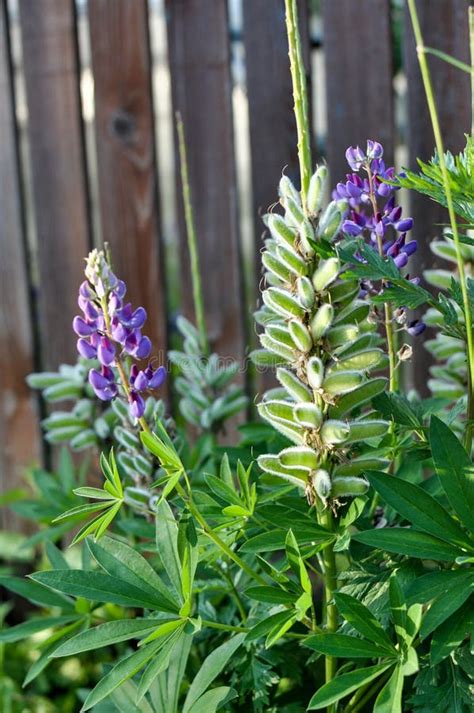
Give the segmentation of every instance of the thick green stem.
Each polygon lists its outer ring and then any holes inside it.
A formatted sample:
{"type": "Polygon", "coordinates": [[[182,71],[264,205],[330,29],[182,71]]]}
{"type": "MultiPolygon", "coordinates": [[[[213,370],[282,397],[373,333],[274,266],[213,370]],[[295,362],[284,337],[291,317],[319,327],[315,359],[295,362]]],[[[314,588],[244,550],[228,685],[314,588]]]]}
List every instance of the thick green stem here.
{"type": "MultiPolygon", "coordinates": [[[[325,623],[327,632],[336,632],[338,625],[338,618],[337,609],[333,599],[334,593],[337,588],[337,571],[335,555],[332,543],[322,549],[322,561],[324,572],[324,591],[325,613],[325,623]]],[[[330,682],[335,676],[337,668],[337,660],[333,657],[325,656],[325,683],[330,682]]],[[[328,507],[320,516],[320,524],[330,530],[333,528],[333,518],[331,510],[328,507]]],[[[328,706],[327,712],[331,713],[335,710],[334,706],[328,706]]]]}
{"type": "Polygon", "coordinates": [[[416,8],[415,0],[408,0],[408,4],[417,47],[417,54],[431,120],[443,183],[452,234],[455,247],[457,264],[462,294],[463,308],[466,330],[467,352],[469,380],[467,418],[468,420],[465,435],[465,448],[470,452],[472,447],[472,421],[474,417],[474,345],[471,308],[466,282],[464,261],[462,252],[448,172],[445,160],[443,142],[430,73],[427,61],[424,44],[416,8]]]}
{"type": "Polygon", "coordinates": [[[289,50],[290,65],[293,89],[294,109],[297,127],[298,145],[298,151],[301,185],[301,196],[303,208],[306,209],[306,199],[311,175],[312,165],[310,145],[310,133],[308,117],[308,102],[306,81],[298,21],[297,4],[296,0],[285,0],[286,16],[286,22],[289,50]]]}
{"type": "Polygon", "coordinates": [[[180,169],[184,209],[188,246],[190,257],[190,263],[194,304],[197,327],[200,335],[201,345],[205,353],[209,354],[209,346],[205,318],[205,313],[197,244],[197,239],[191,195],[189,177],[187,155],[183,121],[179,112],[176,113],[176,124],[178,139],[178,143],[180,162],[180,169]]]}

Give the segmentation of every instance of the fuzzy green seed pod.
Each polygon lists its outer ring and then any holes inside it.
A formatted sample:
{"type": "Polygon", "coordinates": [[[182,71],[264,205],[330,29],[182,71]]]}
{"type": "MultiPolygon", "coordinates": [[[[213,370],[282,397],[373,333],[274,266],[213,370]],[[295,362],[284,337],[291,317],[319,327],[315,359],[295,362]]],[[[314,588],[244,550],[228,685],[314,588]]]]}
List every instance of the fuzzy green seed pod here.
{"type": "Polygon", "coordinates": [[[355,281],[346,280],[342,281],[339,281],[330,287],[329,292],[331,298],[331,302],[338,305],[342,309],[352,302],[353,298],[357,296],[360,291],[360,284],[355,281]]]}
{"type": "Polygon", "coordinates": [[[389,463],[387,460],[376,458],[370,458],[363,457],[354,459],[347,463],[340,464],[336,467],[334,477],[360,475],[369,470],[382,470],[387,467],[389,463]]]}
{"type": "Polygon", "coordinates": [[[262,262],[265,268],[274,275],[281,280],[285,282],[289,282],[291,277],[291,272],[285,264],[279,259],[273,255],[269,252],[264,252],[262,256],[262,262]]]}
{"type": "Polygon", "coordinates": [[[317,269],[313,275],[312,281],[316,292],[321,292],[327,288],[337,277],[340,267],[340,263],[338,258],[333,257],[326,260],[321,260],[317,269]]]}
{"type": "Polygon", "coordinates": [[[289,370],[279,366],[276,371],[276,376],[278,380],[294,400],[298,402],[312,402],[313,398],[311,391],[308,388],[294,373],[289,370]]]}
{"type": "Polygon", "coordinates": [[[332,482],[331,496],[334,498],[343,497],[354,497],[365,494],[370,486],[364,478],[350,477],[335,477],[332,482]]]}
{"type": "Polygon", "coordinates": [[[95,431],[91,429],[87,429],[82,431],[76,435],[71,439],[70,444],[71,448],[75,451],[79,451],[83,449],[91,447],[97,443],[97,437],[95,431]]]}
{"type": "Polygon", "coordinates": [[[316,240],[313,228],[309,220],[305,219],[301,224],[299,230],[299,234],[301,247],[306,256],[311,257],[314,255],[314,249],[312,243],[316,240]]]}
{"type": "Polygon", "coordinates": [[[319,469],[312,475],[312,484],[316,493],[323,503],[325,504],[328,497],[330,496],[331,492],[332,485],[330,477],[327,471],[323,469],[319,469]]]}
{"type": "Polygon", "coordinates": [[[356,339],[360,330],[357,325],[341,325],[336,327],[331,328],[326,337],[331,347],[335,347],[340,346],[356,339]]]}
{"type": "Polygon", "coordinates": [[[265,304],[276,313],[288,319],[294,317],[303,318],[305,312],[301,304],[285,290],[273,287],[266,289],[262,294],[262,297],[265,304]]]}
{"type": "Polygon", "coordinates": [[[312,175],[309,186],[307,197],[307,206],[309,213],[313,216],[317,214],[321,207],[324,194],[324,189],[328,171],[326,166],[323,165],[318,167],[314,174],[312,175]]]}
{"type": "Polygon", "coordinates": [[[331,326],[334,316],[334,307],[328,303],[324,303],[318,310],[313,317],[311,321],[310,328],[313,339],[317,341],[324,336],[331,326]]]}
{"type": "Polygon", "coordinates": [[[277,419],[288,421],[294,425],[297,425],[293,415],[293,406],[290,402],[284,401],[266,401],[265,404],[267,413],[274,418],[279,418],[277,419]]]}
{"type": "Polygon", "coordinates": [[[379,335],[365,334],[360,336],[354,341],[348,344],[343,345],[337,349],[337,354],[340,359],[345,358],[351,355],[356,354],[369,348],[375,347],[380,341],[379,335]]]}
{"type": "Polygon", "coordinates": [[[330,242],[338,233],[342,219],[342,212],[340,207],[336,201],[332,201],[327,207],[320,219],[317,232],[319,238],[330,242]]]}
{"type": "Polygon", "coordinates": [[[266,334],[262,334],[260,337],[260,341],[263,347],[268,350],[272,352],[286,361],[291,363],[294,359],[294,351],[290,348],[280,342],[273,339],[266,334]]]}
{"type": "Polygon", "coordinates": [[[320,358],[313,356],[308,360],[307,365],[307,376],[309,385],[314,389],[319,389],[322,385],[324,377],[324,367],[322,362],[320,358]]]}
{"type": "Polygon", "coordinates": [[[357,371],[341,371],[330,374],[326,377],[323,383],[323,389],[325,393],[334,396],[339,396],[347,393],[353,390],[362,383],[363,375],[357,371]]]}
{"type": "Polygon", "coordinates": [[[308,277],[298,277],[296,284],[298,296],[301,303],[305,309],[309,310],[313,307],[315,299],[315,294],[314,289],[310,280],[308,277]]]}
{"type": "Polygon", "coordinates": [[[293,411],[295,418],[301,425],[312,429],[319,428],[321,425],[323,416],[320,407],[313,403],[300,403],[295,405],[293,411]]]}
{"type": "Polygon", "coordinates": [[[296,344],[292,338],[286,325],[281,325],[273,323],[266,324],[265,333],[273,340],[279,342],[293,350],[296,348],[296,344]]]}
{"type": "Polygon", "coordinates": [[[387,421],[379,420],[368,420],[364,421],[352,422],[349,426],[349,431],[348,442],[352,442],[363,441],[369,438],[384,436],[387,432],[389,425],[387,421]]]}
{"type": "Polygon", "coordinates": [[[298,204],[302,205],[301,204],[300,194],[299,193],[291,181],[288,176],[284,175],[280,179],[278,192],[280,196],[283,200],[290,198],[298,204]]]}
{"type": "Polygon", "coordinates": [[[274,353],[270,352],[266,349],[254,349],[250,354],[250,358],[253,364],[254,364],[258,367],[264,368],[275,367],[280,365],[288,361],[288,360],[278,356],[274,353]]]}
{"type": "Polygon", "coordinates": [[[305,221],[305,216],[300,204],[290,197],[284,198],[285,216],[285,222],[291,227],[297,228],[299,231],[301,224],[305,221]]]}
{"type": "Polygon", "coordinates": [[[281,215],[274,213],[268,216],[267,224],[271,234],[275,241],[280,244],[283,243],[293,247],[297,236],[297,231],[289,227],[281,215]]]}
{"type": "Polygon", "coordinates": [[[295,468],[289,469],[282,465],[278,455],[268,454],[258,456],[257,462],[262,471],[281,478],[299,487],[303,487],[308,478],[308,470],[301,468],[295,468]]]}
{"type": "Polygon", "coordinates": [[[299,276],[303,276],[307,274],[308,266],[302,257],[293,249],[283,245],[279,245],[276,250],[277,258],[293,273],[299,276]]]}
{"type": "Polygon", "coordinates": [[[301,322],[297,320],[291,320],[289,323],[289,331],[292,339],[299,351],[306,353],[310,351],[313,345],[313,342],[310,334],[306,326],[301,322]]]}
{"type": "Polygon", "coordinates": [[[312,449],[306,446],[300,446],[298,447],[292,447],[282,450],[279,455],[280,461],[285,467],[292,468],[297,467],[312,470],[316,469],[318,465],[318,458],[316,452],[312,449]]]}
{"type": "Polygon", "coordinates": [[[272,415],[269,405],[265,402],[258,404],[257,408],[260,416],[271,423],[275,429],[284,435],[291,441],[297,445],[300,445],[304,443],[304,429],[300,426],[291,421],[272,415]]]}
{"type": "Polygon", "coordinates": [[[322,427],[320,433],[322,441],[327,445],[334,445],[344,443],[349,436],[350,432],[349,426],[345,422],[334,420],[327,420],[322,427]]]}
{"type": "Polygon", "coordinates": [[[368,349],[338,361],[330,369],[331,373],[337,371],[355,370],[366,371],[374,368],[379,365],[385,354],[379,349],[368,349]]]}
{"type": "Polygon", "coordinates": [[[385,377],[379,377],[370,380],[338,399],[336,405],[331,407],[329,412],[331,418],[339,418],[352,410],[365,404],[373,398],[384,391],[388,382],[385,377]]]}
{"type": "Polygon", "coordinates": [[[338,313],[337,318],[335,321],[336,324],[351,323],[357,323],[367,318],[370,310],[370,304],[366,301],[356,299],[338,313]]]}

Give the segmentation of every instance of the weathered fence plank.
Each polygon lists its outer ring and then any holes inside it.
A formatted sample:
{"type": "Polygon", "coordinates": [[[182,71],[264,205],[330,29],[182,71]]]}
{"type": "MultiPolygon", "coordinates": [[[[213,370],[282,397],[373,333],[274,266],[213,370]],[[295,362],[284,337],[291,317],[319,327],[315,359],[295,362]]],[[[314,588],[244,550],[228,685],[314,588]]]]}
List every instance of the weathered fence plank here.
{"type": "MultiPolygon", "coordinates": [[[[33,369],[33,336],[29,300],[29,290],[25,256],[21,198],[11,62],[6,1],[0,3],[0,131],[2,139],[0,146],[0,252],[2,257],[0,264],[0,492],[21,486],[24,469],[39,456],[39,429],[33,397],[25,382],[25,378],[33,369]]],[[[0,528],[19,529],[23,526],[12,512],[1,509],[0,528]]]]}
{"type": "MultiPolygon", "coordinates": [[[[261,216],[277,198],[277,186],[283,170],[295,183],[299,184],[296,125],[293,110],[293,100],[285,21],[285,1],[281,0],[269,3],[264,0],[243,0],[247,92],[249,108],[249,123],[252,164],[252,186],[258,275],[260,271],[260,252],[262,245],[260,238],[263,228],[261,216]]],[[[299,18],[309,86],[309,44],[307,2],[299,2],[299,18]]]]}
{"type": "Polygon", "coordinates": [[[102,238],[111,245],[116,272],[127,282],[130,300],[144,306],[148,314],[146,332],[153,342],[155,356],[158,348],[163,359],[166,352],[166,313],[165,288],[162,276],[158,232],[158,208],[154,137],[147,7],[147,0],[90,0],[89,7],[90,39],[95,92],[95,115],[102,238]]]}
{"type": "Polygon", "coordinates": [[[392,50],[390,16],[390,0],[323,0],[324,44],[326,67],[326,84],[328,115],[327,153],[331,178],[333,185],[349,171],[344,155],[346,146],[360,144],[364,146],[367,138],[378,140],[383,144],[388,162],[393,160],[394,137],[392,73],[392,50]]]}
{"type": "Polygon", "coordinates": [[[19,4],[28,113],[28,135],[30,150],[39,275],[38,295],[42,368],[55,369],[61,361],[75,359],[75,343],[70,324],[77,310],[77,288],[82,278],[84,259],[90,245],[83,137],[81,120],[75,14],[73,0],[22,0],[19,4]]]}
{"type": "MultiPolygon", "coordinates": [[[[428,56],[445,148],[457,153],[465,144],[464,134],[470,131],[471,113],[470,80],[468,75],[438,58],[428,56]]],[[[469,44],[467,14],[470,0],[439,0],[435,3],[424,0],[418,0],[417,7],[425,45],[441,50],[469,63],[469,44]]],[[[417,169],[417,157],[427,161],[433,155],[434,137],[418,62],[415,43],[408,10],[405,17],[405,61],[408,84],[408,164],[413,170],[417,169]]],[[[418,272],[434,262],[428,243],[442,230],[433,224],[447,222],[447,212],[426,197],[413,193],[410,196],[412,214],[415,220],[414,235],[419,241],[419,249],[415,257],[418,272]]]]}
{"type": "MultiPolygon", "coordinates": [[[[457,153],[465,144],[464,133],[469,132],[471,119],[470,90],[469,76],[445,62],[435,57],[428,57],[445,148],[457,153]]],[[[425,45],[441,50],[466,62],[470,62],[467,14],[469,0],[438,0],[434,3],[427,0],[418,0],[417,7],[425,45]]],[[[408,113],[407,120],[408,136],[408,167],[417,171],[417,157],[427,161],[433,156],[434,138],[416,52],[415,41],[408,12],[405,12],[405,64],[408,86],[408,113]]],[[[447,211],[424,196],[411,192],[409,196],[410,212],[414,219],[413,237],[418,240],[418,250],[413,257],[413,274],[421,275],[423,270],[429,266],[442,265],[442,261],[436,260],[428,244],[443,231],[439,224],[448,222],[447,211]]],[[[423,396],[428,393],[426,382],[431,358],[426,351],[422,358],[413,359],[412,376],[414,385],[423,396]]]]}
{"type": "MultiPolygon", "coordinates": [[[[227,4],[219,0],[168,0],[166,4],[169,52],[174,110],[182,113],[188,149],[190,184],[195,213],[208,330],[211,344],[222,356],[237,357],[243,354],[244,338],[241,281],[236,202],[236,187],[233,142],[229,44],[227,21],[227,4]]],[[[182,289],[184,310],[189,315],[193,314],[189,267],[183,222],[181,221],[180,236],[181,252],[183,256],[182,289]]],[[[182,216],[181,186],[178,180],[178,210],[182,216]]]]}

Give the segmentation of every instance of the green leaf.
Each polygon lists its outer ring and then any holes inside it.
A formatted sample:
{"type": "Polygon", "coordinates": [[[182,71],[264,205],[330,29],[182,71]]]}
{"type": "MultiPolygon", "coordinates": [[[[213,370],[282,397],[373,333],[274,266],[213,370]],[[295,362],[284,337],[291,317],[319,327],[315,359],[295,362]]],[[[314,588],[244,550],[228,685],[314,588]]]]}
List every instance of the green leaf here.
{"type": "Polygon", "coordinates": [[[474,611],[473,602],[468,600],[461,609],[457,611],[453,614],[437,628],[433,635],[431,646],[430,655],[432,666],[439,663],[450,654],[452,650],[459,646],[464,639],[470,634],[474,621],[474,611]]]}
{"type": "Polygon", "coordinates": [[[377,646],[374,642],[352,636],[341,634],[324,633],[310,636],[303,641],[304,645],[327,656],[342,658],[365,658],[386,657],[389,655],[387,649],[377,646]]]}
{"type": "Polygon", "coordinates": [[[219,478],[210,474],[205,474],[205,480],[211,491],[225,502],[239,506],[243,506],[243,503],[234,489],[219,478]]]}
{"type": "Polygon", "coordinates": [[[110,694],[125,681],[133,676],[145,665],[152,659],[155,654],[162,646],[162,642],[155,642],[135,652],[118,662],[99,682],[86,698],[81,711],[87,711],[97,704],[110,694]]]}
{"type": "Polygon", "coordinates": [[[474,474],[469,456],[450,428],[433,415],[431,420],[430,435],[430,441],[435,468],[449,502],[462,521],[470,530],[474,532],[474,474]]]}
{"type": "Polygon", "coordinates": [[[451,590],[448,595],[444,594],[434,600],[429,609],[423,618],[420,630],[420,638],[423,639],[438,628],[442,623],[458,610],[471,595],[474,590],[474,581],[472,581],[470,586],[458,588],[451,590]]]}
{"type": "Polygon", "coordinates": [[[237,694],[230,687],[223,686],[217,687],[209,691],[199,698],[189,710],[189,713],[214,713],[221,707],[223,703],[232,699],[237,694]]]}
{"type": "Polygon", "coordinates": [[[339,610],[343,617],[360,633],[369,640],[377,644],[391,654],[395,653],[395,649],[390,639],[378,621],[366,606],[353,597],[347,594],[339,592],[334,595],[334,599],[339,610]]]}
{"type": "MultiPolygon", "coordinates": [[[[286,530],[279,530],[272,532],[265,532],[255,536],[244,542],[240,549],[240,553],[257,553],[271,551],[281,550],[285,549],[286,534],[286,530]]],[[[294,527],[294,533],[301,546],[314,543],[318,544],[322,547],[336,539],[336,536],[323,528],[298,528],[294,527]]]]}
{"type": "Polygon", "coordinates": [[[170,658],[177,643],[178,637],[182,636],[182,632],[173,634],[167,639],[159,652],[151,659],[141,677],[136,698],[137,704],[141,701],[149,689],[156,677],[169,666],[170,658]]]}
{"type": "Polygon", "coordinates": [[[285,543],[287,559],[291,569],[297,576],[304,592],[308,593],[312,593],[312,586],[303,560],[301,556],[297,541],[291,529],[288,532],[285,543]]]}
{"type": "Polygon", "coordinates": [[[157,601],[155,597],[143,590],[119,579],[100,572],[77,570],[40,571],[30,576],[36,582],[73,596],[83,597],[88,600],[111,603],[126,606],[147,608],[161,610],[161,600],[157,601]]]}
{"type": "Polygon", "coordinates": [[[113,621],[104,623],[89,629],[78,634],[64,643],[56,649],[52,656],[57,657],[70,656],[87,651],[93,650],[119,642],[124,641],[142,636],[155,629],[159,620],[149,619],[126,619],[113,621]]]}
{"type": "Polygon", "coordinates": [[[183,605],[183,600],[181,588],[182,569],[178,549],[178,527],[171,509],[167,501],[163,499],[157,504],[156,515],[156,545],[158,554],[180,604],[183,605]]]}
{"type": "Polygon", "coordinates": [[[276,587],[266,586],[256,586],[248,588],[245,592],[246,596],[260,602],[279,604],[291,604],[295,602],[297,595],[276,587]]]}
{"type": "Polygon", "coordinates": [[[109,495],[109,500],[104,500],[100,502],[81,505],[68,510],[55,518],[53,521],[54,523],[81,515],[87,516],[91,513],[106,509],[112,505],[115,504],[116,500],[111,500],[109,495]]]}
{"type": "Polygon", "coordinates": [[[60,549],[50,541],[46,541],[45,546],[46,553],[51,564],[54,569],[68,569],[70,568],[68,563],[60,549]]]}
{"type": "Polygon", "coordinates": [[[373,713],[402,713],[402,697],[404,676],[401,667],[397,666],[387,682],[379,693],[374,704],[373,713]]]}
{"type": "Polygon", "coordinates": [[[474,585],[474,572],[469,569],[459,569],[457,570],[440,570],[428,573],[414,580],[409,587],[407,594],[408,603],[418,602],[423,604],[436,598],[441,595],[447,594],[458,589],[465,589],[474,585]]]}
{"type": "Polygon", "coordinates": [[[365,474],[370,483],[386,502],[417,528],[448,542],[464,547],[472,546],[464,532],[455,521],[438,502],[438,501],[419,486],[385,473],[370,471],[365,474]]]}
{"type": "Polygon", "coordinates": [[[107,537],[103,537],[99,543],[88,540],[88,546],[94,558],[103,569],[110,575],[127,582],[138,588],[146,590],[153,599],[161,602],[161,610],[176,613],[178,609],[176,602],[171,596],[168,589],[153,568],[145,558],[128,545],[118,540],[107,537]]]}
{"type": "Polygon", "coordinates": [[[111,494],[103,489],[92,487],[81,487],[73,490],[73,493],[81,497],[93,498],[101,500],[111,500],[111,494]]]}
{"type": "Polygon", "coordinates": [[[366,531],[353,535],[352,539],[370,546],[391,552],[417,558],[446,561],[454,561],[459,554],[460,550],[439,539],[425,533],[419,532],[413,529],[396,527],[397,528],[383,528],[366,531]]]}
{"type": "Polygon", "coordinates": [[[29,579],[2,575],[0,578],[0,584],[9,590],[21,596],[38,605],[48,607],[59,607],[65,609],[73,609],[73,603],[70,598],[61,595],[51,590],[39,583],[29,579]]]}
{"type": "Polygon", "coordinates": [[[182,628],[186,623],[186,619],[177,618],[179,619],[166,620],[161,623],[157,621],[158,626],[155,626],[155,628],[149,636],[140,643],[140,645],[143,645],[162,637],[171,634],[177,630],[175,629],[182,628]]]}
{"type": "Polygon", "coordinates": [[[245,639],[245,634],[238,634],[221,645],[209,654],[202,664],[189,689],[183,706],[182,713],[189,713],[192,706],[202,695],[224,668],[229,660],[245,639]]]}
{"type": "Polygon", "coordinates": [[[246,641],[253,641],[267,635],[271,630],[284,624],[291,619],[294,619],[294,613],[290,610],[285,610],[271,615],[258,622],[257,624],[250,629],[246,636],[246,641]]]}
{"type": "MultiPolygon", "coordinates": [[[[274,645],[278,640],[280,640],[293,625],[298,619],[298,615],[290,611],[290,615],[288,619],[282,623],[275,625],[269,632],[265,642],[265,648],[267,649],[274,645]]],[[[304,596],[307,596],[306,592],[304,596]]]]}
{"type": "Polygon", "coordinates": [[[65,615],[54,617],[44,617],[34,618],[12,627],[8,628],[3,628],[0,632],[0,643],[13,643],[27,638],[35,633],[74,621],[79,618],[78,615],[65,615]]]}
{"type": "Polygon", "coordinates": [[[308,710],[319,710],[332,704],[374,680],[390,667],[392,664],[381,664],[375,666],[359,669],[346,673],[342,674],[320,688],[312,698],[308,706],[308,710]]]}
{"type": "Polygon", "coordinates": [[[399,642],[403,647],[406,643],[407,611],[407,607],[405,599],[397,577],[396,572],[395,572],[390,576],[389,585],[389,597],[392,620],[394,624],[395,631],[399,642]]]}

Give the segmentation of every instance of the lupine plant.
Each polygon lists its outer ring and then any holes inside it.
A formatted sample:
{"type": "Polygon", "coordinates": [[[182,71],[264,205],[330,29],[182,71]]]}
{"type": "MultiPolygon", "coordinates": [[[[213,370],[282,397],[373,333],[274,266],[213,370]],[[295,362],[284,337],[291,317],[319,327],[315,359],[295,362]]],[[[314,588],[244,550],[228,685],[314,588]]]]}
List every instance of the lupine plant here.
{"type": "MultiPolygon", "coordinates": [[[[182,414],[196,431],[184,435],[164,414],[164,401],[157,401],[166,366],[149,360],[153,347],[143,332],[146,314],[125,302],[126,287],[114,273],[108,251],[93,251],[86,262],[86,279],[78,291],[81,314],[74,322],[81,364],[53,375],[31,377],[32,385],[79,399],[71,411],[45,420],[51,440],[75,440],[84,428],[87,442],[99,446],[103,488],[67,480],[77,499],[53,478],[35,477],[49,489],[44,533],[34,541],[44,543],[46,562],[26,580],[6,574],[0,580],[13,592],[42,607],[43,611],[0,633],[0,641],[13,642],[42,631],[42,644],[24,683],[32,686],[54,660],[105,650],[104,664],[96,684],[76,693],[82,710],[155,713],[265,712],[390,713],[468,713],[474,690],[471,634],[474,621],[474,489],[471,428],[474,404],[473,291],[469,271],[474,190],[472,183],[472,140],[458,160],[444,152],[414,1],[409,4],[436,141],[436,157],[417,174],[385,167],[382,145],[373,139],[346,151],[350,173],[335,185],[332,202],[324,204],[328,179],[326,166],[313,167],[309,139],[307,99],[295,0],[286,0],[286,17],[298,139],[301,185],[297,188],[284,174],[278,186],[278,203],[265,217],[262,303],[256,314],[261,347],[251,355],[257,365],[273,369],[279,385],[263,394],[257,406],[262,422],[243,425],[237,447],[219,447],[218,438],[224,418],[245,405],[240,391],[224,392],[220,403],[215,389],[225,388],[234,368],[222,370],[210,354],[197,269],[197,253],[186,167],[183,127],[178,121],[197,325],[179,320],[186,346],[170,358],[182,370],[177,382],[182,414]],[[408,236],[414,225],[395,203],[400,187],[421,191],[448,207],[450,226],[433,251],[456,261],[457,273],[427,275],[427,282],[443,289],[436,296],[409,269],[416,242],[408,236]],[[434,377],[445,380],[459,365],[462,393],[445,391],[427,402],[403,390],[403,363],[419,355],[425,323],[437,329],[435,357],[451,359],[452,338],[458,340],[457,362],[432,368],[434,377]],[[71,552],[64,553],[51,542],[79,525],[71,552]],[[210,436],[196,458],[191,456],[194,439],[202,443],[203,431],[210,436]],[[66,513],[58,513],[54,501],[60,491],[66,513]],[[415,318],[413,310],[428,309],[426,319],[415,318]]],[[[23,513],[36,516],[31,500],[23,513]]]]}

